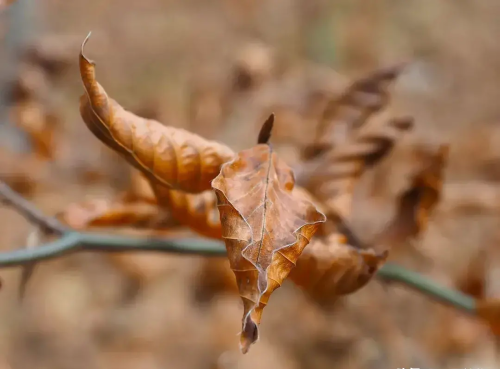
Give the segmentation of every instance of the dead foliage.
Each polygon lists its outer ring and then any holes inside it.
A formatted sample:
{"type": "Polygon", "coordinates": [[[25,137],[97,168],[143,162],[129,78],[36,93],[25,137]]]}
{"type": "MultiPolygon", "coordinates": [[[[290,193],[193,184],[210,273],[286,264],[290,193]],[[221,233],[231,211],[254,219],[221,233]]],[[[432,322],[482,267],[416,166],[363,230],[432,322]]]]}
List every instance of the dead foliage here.
{"type": "Polygon", "coordinates": [[[109,201],[105,199],[93,199],[85,202],[72,204],[65,209],[66,210],[57,216],[60,220],[72,228],[82,230],[94,227],[129,227],[153,229],[163,229],[170,224],[170,215],[157,206],[144,202],[131,202],[109,201]]]}
{"type": "MultiPolygon", "coordinates": [[[[336,97],[311,92],[301,114],[292,113],[283,105],[279,113],[294,118],[297,122],[317,120],[311,141],[305,147],[299,145],[300,161],[293,170],[273,145],[274,113],[261,126],[255,146],[236,152],[223,143],[209,140],[187,130],[165,125],[154,119],[159,116],[157,103],[138,111],[147,118],[128,111],[108,95],[96,78],[95,63],[84,56],[83,51],[87,38],[82,45],[78,63],[84,91],[80,99],[80,113],[84,123],[94,136],[130,164],[130,187],[112,199],[96,198],[74,203],[58,214],[58,218],[74,229],[104,228],[140,230],[149,235],[176,235],[177,229],[187,229],[202,236],[222,240],[227,249],[227,260],[207,259],[200,262],[197,297],[202,300],[209,294],[223,292],[238,293],[244,305],[239,347],[244,354],[258,340],[263,311],[273,294],[288,278],[319,304],[329,304],[366,286],[389,256],[390,249],[424,232],[433,211],[440,200],[448,147],[444,146],[424,159],[397,200],[395,218],[370,242],[359,239],[350,222],[354,190],[362,175],[388,157],[396,145],[414,127],[411,117],[394,117],[372,124],[370,118],[384,110],[390,102],[390,87],[402,70],[402,65],[381,69],[355,81],[336,97]]],[[[49,115],[40,113],[30,91],[41,91],[46,79],[40,78],[40,86],[31,87],[20,78],[16,95],[17,121],[37,144],[35,150],[41,157],[50,158],[54,144],[49,115]]],[[[245,58],[236,62],[234,88],[241,92],[261,85],[273,72],[267,54],[252,50],[257,59],[245,58]]],[[[159,274],[160,266],[151,275],[151,259],[143,263],[128,256],[105,256],[126,275],[139,285],[159,274]]],[[[227,99],[196,97],[218,106],[213,112],[195,104],[198,111],[191,117],[202,125],[204,115],[210,123],[224,115],[219,105],[227,99]]],[[[55,73],[65,65],[34,51],[31,56],[44,70],[55,73]]],[[[288,121],[281,119],[279,129],[283,130],[288,121]]],[[[299,132],[305,129],[299,125],[294,128],[299,132]]]]}
{"type": "Polygon", "coordinates": [[[280,287],[318,227],[326,218],[311,202],[293,193],[294,179],[292,170],[277,156],[268,143],[274,118],[272,115],[264,125],[259,136],[258,145],[251,149],[240,152],[234,160],[223,165],[220,174],[211,182],[217,197],[223,232],[222,237],[225,242],[231,267],[234,271],[239,289],[244,305],[244,312],[240,346],[244,354],[258,338],[258,326],[261,320],[262,311],[274,290],[280,287]]]}
{"type": "MultiPolygon", "coordinates": [[[[123,204],[102,204],[98,210],[77,212],[69,209],[66,215],[69,224],[102,225],[132,225],[143,217],[150,217],[159,209],[166,209],[178,223],[204,236],[224,240],[230,264],[244,306],[240,346],[244,354],[258,339],[262,313],[272,294],[288,277],[317,301],[330,300],[356,291],[368,283],[388,257],[388,236],[398,232],[398,242],[424,231],[428,216],[439,198],[442,171],[446,153],[444,149],[411,180],[411,186],[399,199],[396,219],[373,244],[362,244],[348,223],[354,187],[363,173],[376,165],[389,154],[400,138],[413,127],[413,119],[406,117],[394,118],[372,127],[366,123],[372,115],[382,110],[389,102],[389,87],[401,70],[400,66],[380,70],[353,83],[339,97],[313,107],[316,111],[323,105],[313,142],[303,150],[303,161],[294,172],[279,156],[270,142],[275,116],[270,116],[260,130],[256,146],[236,153],[223,144],[205,139],[188,131],[163,125],[155,120],[142,118],[127,111],[107,95],[104,89],[95,79],[95,64],[84,56],[82,50],[80,57],[80,71],[85,91],[80,101],[81,116],[91,132],[106,145],[118,153],[142,174],[133,173],[132,187],[122,198],[123,204]],[[344,133],[344,140],[337,140],[340,130],[344,133]]],[[[217,289],[233,289],[221,272],[224,266],[206,261],[200,272],[215,283],[203,285],[217,289]],[[221,278],[207,276],[219,272],[221,278]]]]}
{"type": "Polygon", "coordinates": [[[210,181],[217,176],[220,166],[234,156],[233,151],[226,146],[213,141],[208,141],[197,135],[184,130],[166,126],[154,120],[147,120],[125,110],[115,101],[108,96],[103,88],[95,78],[95,64],[86,58],[83,53],[84,42],[80,56],[80,71],[85,90],[80,100],[80,110],[82,118],[90,131],[106,145],[121,155],[132,165],[141,171],[156,184],[165,186],[191,193],[196,193],[210,189],[210,181]]]}

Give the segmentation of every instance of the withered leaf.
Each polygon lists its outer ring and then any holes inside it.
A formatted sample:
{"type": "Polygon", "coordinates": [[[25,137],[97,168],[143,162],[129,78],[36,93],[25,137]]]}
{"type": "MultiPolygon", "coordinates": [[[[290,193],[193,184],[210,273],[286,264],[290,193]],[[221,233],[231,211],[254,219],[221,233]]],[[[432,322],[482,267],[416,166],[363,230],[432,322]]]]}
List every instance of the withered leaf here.
{"type": "Polygon", "coordinates": [[[388,104],[390,97],[388,89],[389,87],[399,75],[405,66],[401,64],[377,70],[362,78],[356,80],[337,98],[330,101],[325,105],[316,128],[315,137],[314,141],[303,149],[303,160],[309,160],[335,147],[336,142],[334,132],[340,128],[347,134],[342,135],[342,141],[346,139],[351,133],[366,123],[369,118],[374,114],[380,111],[388,104]]]}
{"type": "Polygon", "coordinates": [[[288,275],[305,247],[319,226],[326,218],[313,204],[293,192],[295,180],[292,171],[273,151],[269,145],[259,144],[253,148],[240,152],[234,160],[222,166],[220,174],[211,182],[217,196],[222,228],[222,237],[225,242],[231,267],[235,274],[244,309],[240,347],[244,354],[258,338],[258,329],[263,309],[266,305],[272,292],[277,289],[288,275]]]}
{"type": "Polygon", "coordinates": [[[181,224],[187,226],[201,235],[211,238],[220,239],[222,236],[220,218],[215,195],[213,191],[209,190],[196,194],[192,194],[170,189],[159,185],[154,185],[153,187],[159,205],[170,210],[173,217],[181,224]]]}
{"type": "Polygon", "coordinates": [[[479,317],[488,323],[490,329],[495,335],[500,336],[500,299],[496,298],[492,298],[490,299],[478,299],[476,302],[476,312],[479,317]]]}
{"type": "Polygon", "coordinates": [[[409,188],[404,191],[399,197],[397,201],[397,210],[394,219],[384,231],[377,237],[376,244],[385,247],[391,247],[396,246],[411,237],[414,237],[425,231],[427,226],[429,217],[440,200],[443,180],[443,174],[447,161],[449,150],[449,145],[441,145],[437,151],[424,160],[422,167],[411,180],[409,188]]]}
{"type": "Polygon", "coordinates": [[[154,204],[168,211],[171,216],[180,224],[188,227],[192,230],[206,237],[220,239],[221,237],[221,227],[219,214],[215,195],[212,190],[208,190],[195,194],[188,193],[168,188],[152,180],[149,180],[140,172],[134,170],[131,174],[131,188],[127,191],[123,197],[123,201],[132,203],[145,202],[150,204],[154,204]]]}
{"type": "Polygon", "coordinates": [[[9,6],[17,0],[0,0],[0,11],[1,11],[5,10],[3,9],[9,6]]]}
{"type": "Polygon", "coordinates": [[[407,131],[413,127],[413,120],[407,117],[393,119],[384,124],[369,130],[361,130],[354,136],[342,145],[309,161],[304,162],[297,170],[297,183],[304,187],[329,208],[336,209],[342,217],[346,217],[350,214],[352,195],[354,186],[364,171],[375,165],[391,151],[398,139],[407,131]]]}
{"type": "Polygon", "coordinates": [[[31,154],[22,154],[13,152],[4,148],[0,147],[0,179],[9,185],[13,189],[26,197],[30,197],[49,176],[44,162],[31,154]]]}
{"type": "Polygon", "coordinates": [[[290,274],[290,279],[316,301],[323,303],[334,301],[337,297],[355,292],[368,283],[385,261],[388,255],[387,251],[379,253],[372,249],[363,249],[349,243],[346,237],[341,233],[333,233],[325,237],[315,238],[298,259],[297,265],[290,274]]]}
{"type": "Polygon", "coordinates": [[[150,182],[146,176],[142,172],[138,171],[134,168],[129,168],[131,169],[130,178],[130,186],[121,197],[122,201],[127,202],[146,202],[152,204],[157,204],[157,200],[150,182]]]}
{"type": "Polygon", "coordinates": [[[41,102],[31,98],[17,102],[12,108],[11,112],[13,120],[23,131],[25,131],[31,142],[35,153],[42,159],[54,159],[55,139],[59,122],[58,117],[41,102]]]}
{"type": "Polygon", "coordinates": [[[166,126],[157,121],[141,118],[126,110],[107,95],[104,89],[95,79],[95,64],[84,56],[83,48],[88,38],[83,42],[79,60],[81,77],[84,85],[85,92],[80,99],[80,113],[85,123],[95,136],[112,149],[120,154],[135,167],[151,178],[165,186],[191,193],[196,193],[210,189],[210,182],[219,173],[221,165],[234,157],[233,151],[226,146],[213,141],[208,141],[197,135],[184,130],[166,126]]]}
{"type": "Polygon", "coordinates": [[[114,201],[110,201],[103,199],[93,199],[78,203],[74,203],[69,206],[56,217],[73,229],[85,229],[91,227],[117,227],[132,226],[136,227],[145,226],[149,228],[156,228],[163,227],[169,222],[170,216],[157,206],[144,202],[137,202],[125,203],[114,201]]]}

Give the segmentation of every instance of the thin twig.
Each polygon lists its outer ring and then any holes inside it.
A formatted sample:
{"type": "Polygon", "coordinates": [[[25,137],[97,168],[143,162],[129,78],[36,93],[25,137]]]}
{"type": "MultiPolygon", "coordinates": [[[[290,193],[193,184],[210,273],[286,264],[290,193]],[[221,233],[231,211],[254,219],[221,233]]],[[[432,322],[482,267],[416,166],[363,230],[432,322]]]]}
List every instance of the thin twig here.
{"type": "Polygon", "coordinates": [[[34,261],[39,261],[52,259],[60,257],[70,253],[85,251],[116,252],[165,252],[183,254],[193,254],[205,256],[218,256],[225,255],[226,251],[222,243],[199,238],[191,239],[171,239],[159,238],[119,236],[95,233],[83,233],[70,231],[57,240],[49,243],[46,243],[35,249],[20,249],[8,252],[0,252],[0,268],[13,267],[18,267],[34,261]]]}
{"type": "Polygon", "coordinates": [[[457,308],[467,313],[474,314],[476,313],[476,301],[474,298],[459,291],[440,285],[436,282],[416,272],[407,269],[399,265],[387,263],[379,270],[377,276],[387,281],[394,282],[398,282],[430,297],[440,302],[457,308]]]}
{"type": "MultiPolygon", "coordinates": [[[[61,234],[58,240],[40,245],[38,248],[26,248],[12,251],[0,252],[0,268],[25,266],[32,263],[56,258],[71,253],[83,251],[118,252],[163,252],[204,256],[222,256],[226,254],[226,250],[222,242],[202,238],[184,239],[176,239],[145,237],[134,237],[95,233],[79,232],[69,229],[53,218],[45,216],[28,201],[24,199],[0,181],[0,195],[8,198],[7,203],[13,206],[29,219],[36,223],[61,234]]],[[[476,300],[472,297],[450,288],[440,285],[436,282],[422,275],[395,264],[385,264],[378,272],[377,276],[387,281],[398,282],[438,301],[452,306],[470,314],[476,314],[476,300]]]]}
{"type": "MultiPolygon", "coordinates": [[[[0,180],[0,202],[12,207],[27,219],[36,225],[37,229],[35,231],[39,239],[42,234],[52,234],[63,235],[71,230],[55,218],[46,216],[29,201],[13,190],[5,183],[0,180]]],[[[36,258],[23,266],[19,291],[20,300],[22,301],[24,295],[29,281],[33,274],[36,266],[36,258]]],[[[38,246],[39,240],[37,240],[35,245],[33,242],[28,242],[27,249],[32,250],[38,246]]]]}
{"type": "MultiPolygon", "coordinates": [[[[33,263],[29,263],[24,266],[22,271],[21,276],[19,287],[19,301],[22,302],[26,293],[26,290],[29,282],[34,273],[35,268],[36,264],[34,261],[33,263]]],[[[41,241],[43,234],[40,228],[36,227],[28,236],[26,241],[27,245],[26,244],[26,249],[32,249],[37,248],[41,241]]]]}
{"type": "Polygon", "coordinates": [[[56,219],[45,215],[39,210],[29,201],[13,190],[4,182],[0,180],[0,202],[12,207],[24,217],[33,223],[41,227],[44,232],[49,233],[63,234],[70,230],[56,219]]]}

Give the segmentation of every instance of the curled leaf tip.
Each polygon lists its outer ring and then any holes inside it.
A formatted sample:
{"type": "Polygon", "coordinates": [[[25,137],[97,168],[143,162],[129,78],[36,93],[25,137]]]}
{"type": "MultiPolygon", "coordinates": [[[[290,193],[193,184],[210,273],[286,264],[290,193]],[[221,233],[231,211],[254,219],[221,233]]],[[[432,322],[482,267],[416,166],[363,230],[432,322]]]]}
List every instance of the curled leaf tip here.
{"type": "Polygon", "coordinates": [[[246,354],[249,350],[252,344],[256,343],[258,340],[258,328],[256,324],[250,319],[245,322],[245,326],[240,336],[240,350],[242,354],[246,354]]]}
{"type": "Polygon", "coordinates": [[[274,124],[274,117],[275,119],[274,113],[271,113],[270,115],[264,123],[260,131],[258,138],[258,144],[267,144],[271,136],[272,129],[274,124]]]}
{"type": "Polygon", "coordinates": [[[86,44],[90,38],[92,33],[92,31],[90,31],[82,43],[81,47],[80,56],[86,60],[88,62],[92,64],[94,63],[84,55],[84,49],[86,44]]]}

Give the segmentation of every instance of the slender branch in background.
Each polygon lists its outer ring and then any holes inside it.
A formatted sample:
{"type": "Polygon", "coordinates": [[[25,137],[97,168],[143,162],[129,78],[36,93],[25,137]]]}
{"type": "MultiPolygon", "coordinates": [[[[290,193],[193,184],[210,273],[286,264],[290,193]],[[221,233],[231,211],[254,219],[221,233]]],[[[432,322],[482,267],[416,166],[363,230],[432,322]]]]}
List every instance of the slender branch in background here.
{"type": "MultiPolygon", "coordinates": [[[[200,238],[187,239],[183,238],[176,239],[145,237],[135,237],[83,232],[78,232],[68,228],[56,219],[44,215],[32,204],[0,181],[0,201],[13,207],[29,220],[54,233],[61,234],[60,238],[52,242],[39,245],[38,248],[27,248],[4,252],[0,252],[0,268],[25,266],[37,262],[56,258],[71,253],[82,251],[121,252],[163,252],[204,256],[224,256],[226,252],[225,245],[221,242],[200,238]]],[[[386,264],[378,272],[377,276],[386,281],[400,283],[413,289],[442,303],[450,305],[469,314],[476,314],[476,300],[470,296],[441,285],[422,275],[395,264],[386,264]]]]}
{"type": "Polygon", "coordinates": [[[0,202],[12,207],[24,217],[31,222],[39,226],[44,232],[49,233],[63,234],[71,230],[54,218],[46,216],[29,201],[13,190],[4,182],[0,181],[0,202]]]}
{"type": "Polygon", "coordinates": [[[474,298],[459,291],[440,285],[434,281],[420,274],[395,264],[387,263],[379,270],[377,276],[382,279],[389,282],[399,282],[442,303],[455,307],[467,313],[474,314],[476,313],[476,301],[474,298]]]}
{"type": "MultiPolygon", "coordinates": [[[[28,242],[25,251],[33,250],[39,245],[41,237],[45,234],[47,235],[52,234],[63,235],[71,230],[54,218],[46,216],[29,201],[13,190],[5,183],[0,180],[0,202],[16,209],[20,214],[31,222],[37,225],[37,229],[33,230],[28,238],[28,242]]],[[[19,299],[22,301],[24,297],[28,283],[34,272],[37,260],[33,259],[31,262],[27,262],[23,267],[19,289],[19,299]]]]}

